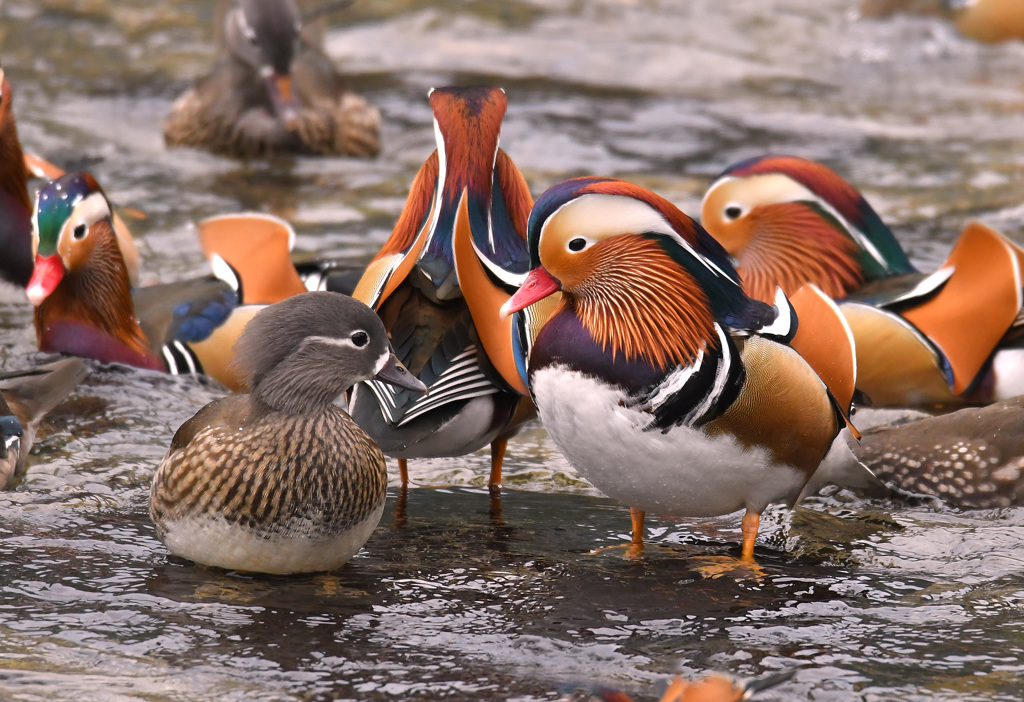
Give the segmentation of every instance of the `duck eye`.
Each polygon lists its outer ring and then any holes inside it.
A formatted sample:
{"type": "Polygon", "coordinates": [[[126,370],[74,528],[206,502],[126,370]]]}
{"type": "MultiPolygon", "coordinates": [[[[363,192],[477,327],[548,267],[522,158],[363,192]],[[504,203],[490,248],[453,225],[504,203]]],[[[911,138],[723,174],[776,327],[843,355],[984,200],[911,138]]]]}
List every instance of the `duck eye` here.
{"type": "Polygon", "coordinates": [[[586,240],[578,237],[573,239],[568,243],[568,247],[570,251],[577,252],[582,251],[586,246],[586,240]]]}
{"type": "Polygon", "coordinates": [[[350,338],[352,342],[356,347],[360,348],[364,347],[368,344],[369,340],[368,334],[363,331],[357,331],[352,334],[350,338]]]}
{"type": "Polygon", "coordinates": [[[734,220],[739,218],[743,213],[743,211],[741,207],[737,205],[728,205],[724,210],[724,216],[729,220],[734,220]]]}
{"type": "Polygon", "coordinates": [[[80,223],[73,229],[72,235],[75,240],[80,240],[84,239],[88,232],[88,227],[84,223],[80,223]]]}

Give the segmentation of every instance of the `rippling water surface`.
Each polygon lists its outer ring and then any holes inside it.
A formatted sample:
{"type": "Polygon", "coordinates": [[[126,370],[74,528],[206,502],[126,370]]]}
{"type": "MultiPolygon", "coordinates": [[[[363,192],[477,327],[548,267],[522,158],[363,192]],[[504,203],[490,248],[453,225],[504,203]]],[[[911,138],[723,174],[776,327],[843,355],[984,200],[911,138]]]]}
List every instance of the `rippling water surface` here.
{"type": "MultiPolygon", "coordinates": [[[[651,520],[650,555],[638,564],[593,548],[628,541],[628,510],[602,497],[571,470],[539,426],[531,427],[510,446],[501,509],[486,495],[487,455],[412,463],[415,486],[403,500],[393,488],[386,517],[364,551],[337,574],[285,579],[242,576],[199,568],[167,555],[145,515],[149,481],[177,425],[222,392],[212,383],[96,364],[76,395],[52,413],[23,482],[0,497],[0,700],[556,699],[574,685],[612,685],[652,700],[672,674],[724,670],[744,677],[795,667],[796,675],[765,700],[1019,700],[1024,686],[1024,510],[969,512],[875,504],[840,495],[766,512],[759,549],[763,580],[701,579],[700,558],[735,552],[739,515],[709,520],[651,520]]],[[[387,238],[414,172],[434,147],[426,89],[442,84],[499,83],[510,98],[501,144],[523,170],[535,194],[567,176],[591,173],[618,175],[652,187],[694,215],[708,180],[735,159],[781,150],[825,161],[862,189],[924,269],[938,265],[965,220],[979,216],[1021,241],[1024,120],[1024,45],[982,46],[964,40],[935,18],[859,19],[848,0],[550,0],[462,1],[361,0],[331,19],[325,45],[384,115],[383,151],[376,161],[298,158],[244,163],[188,150],[165,151],[159,124],[174,98],[210,63],[214,4],[197,0],[0,0],[0,58],[14,89],[22,142],[55,161],[94,171],[113,199],[147,214],[134,224],[147,281],[176,279],[205,270],[192,223],[206,216],[248,208],[273,212],[295,222],[299,247],[364,264],[387,238]]],[[[0,285],[1,368],[38,363],[28,304],[18,290],[0,285]]]]}

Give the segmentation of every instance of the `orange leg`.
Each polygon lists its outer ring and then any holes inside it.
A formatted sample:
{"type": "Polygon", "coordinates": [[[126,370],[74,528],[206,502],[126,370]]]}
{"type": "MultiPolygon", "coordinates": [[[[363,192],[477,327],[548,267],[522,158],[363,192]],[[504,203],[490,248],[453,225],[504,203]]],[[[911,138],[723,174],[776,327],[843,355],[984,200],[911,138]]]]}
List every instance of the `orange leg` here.
{"type": "Polygon", "coordinates": [[[503,460],[506,452],[508,440],[505,438],[497,438],[491,444],[491,470],[489,479],[488,488],[491,494],[499,493],[501,489],[502,471],[503,460]]]}
{"type": "Polygon", "coordinates": [[[632,535],[631,544],[627,551],[627,558],[636,558],[641,556],[644,551],[644,531],[645,511],[630,507],[630,512],[632,527],[632,535]]]}
{"type": "Polygon", "coordinates": [[[752,512],[748,510],[743,517],[741,525],[742,537],[742,544],[741,561],[750,562],[754,562],[754,547],[759,527],[760,518],[760,514],[752,512]]]}
{"type": "Polygon", "coordinates": [[[407,486],[403,485],[400,490],[395,503],[394,526],[396,530],[405,528],[408,522],[407,511],[408,491],[407,486]]]}
{"type": "Polygon", "coordinates": [[[407,459],[403,459],[399,458],[401,459],[397,459],[400,475],[401,484],[403,488],[407,488],[409,480],[408,475],[408,463],[407,459]]]}

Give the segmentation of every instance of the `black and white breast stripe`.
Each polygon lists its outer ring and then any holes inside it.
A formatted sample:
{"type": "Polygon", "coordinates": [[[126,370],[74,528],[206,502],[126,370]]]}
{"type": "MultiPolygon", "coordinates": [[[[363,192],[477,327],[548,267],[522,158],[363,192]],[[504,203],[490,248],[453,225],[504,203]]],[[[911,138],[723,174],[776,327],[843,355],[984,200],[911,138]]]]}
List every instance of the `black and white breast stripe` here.
{"type": "Polygon", "coordinates": [[[197,356],[188,346],[176,340],[160,348],[169,372],[174,375],[195,374],[200,374],[204,372],[197,356]]]}
{"type": "Polygon", "coordinates": [[[415,394],[375,380],[364,381],[376,398],[386,421],[393,426],[400,427],[425,414],[450,403],[459,402],[473,398],[497,393],[501,390],[485,375],[479,364],[476,345],[469,345],[460,353],[451,359],[450,363],[430,385],[428,395],[415,394]],[[408,403],[413,396],[417,399],[408,403]]]}
{"type": "Polygon", "coordinates": [[[736,399],[745,379],[745,373],[735,345],[719,324],[715,324],[719,340],[719,350],[703,349],[693,364],[676,368],[659,383],[639,395],[629,404],[631,408],[652,414],[652,422],[644,429],[648,431],[657,429],[665,432],[676,426],[700,427],[723,413],[736,399]]]}

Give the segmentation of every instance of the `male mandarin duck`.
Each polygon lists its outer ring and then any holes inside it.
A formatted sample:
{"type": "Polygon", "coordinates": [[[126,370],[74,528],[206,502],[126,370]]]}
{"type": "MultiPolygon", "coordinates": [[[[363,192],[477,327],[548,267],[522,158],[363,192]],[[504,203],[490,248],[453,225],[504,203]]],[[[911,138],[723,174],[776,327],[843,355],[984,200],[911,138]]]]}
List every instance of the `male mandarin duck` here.
{"type": "MultiPolygon", "coordinates": [[[[791,670],[745,681],[737,681],[728,676],[716,673],[712,673],[696,681],[691,682],[680,676],[673,680],[658,702],[739,702],[750,699],[759,692],[774,687],[791,678],[795,671],[791,670]]],[[[620,691],[601,689],[589,695],[589,700],[593,702],[633,702],[632,698],[620,691]]],[[[580,696],[572,696],[571,700],[580,700],[580,696]]]]}
{"type": "Polygon", "coordinates": [[[222,4],[219,14],[219,51],[213,70],[174,103],[163,128],[168,146],[192,146],[236,156],[255,156],[287,152],[327,155],[375,156],[379,152],[380,112],[349,88],[322,49],[303,33],[301,15],[293,0],[236,0],[222,4]]]}
{"type": "Polygon", "coordinates": [[[26,285],[32,273],[31,228],[30,220],[32,211],[28,190],[29,173],[24,163],[24,156],[18,136],[12,105],[13,96],[11,86],[2,68],[0,68],[0,277],[21,286],[26,285]]]}
{"type": "Polygon", "coordinates": [[[590,177],[565,181],[539,197],[529,218],[530,273],[520,290],[501,308],[504,316],[561,290],[562,302],[536,333],[521,332],[530,389],[543,424],[566,458],[599,489],[632,508],[634,554],[642,549],[644,512],[673,516],[713,516],[744,509],[742,561],[751,561],[761,512],[772,501],[795,503],[846,421],[855,374],[851,336],[832,302],[809,286],[789,303],[780,291],[774,306],[746,296],[724,250],[697,224],[662,197],[635,185],[617,179],[590,177]]]}
{"type": "Polygon", "coordinates": [[[437,148],[416,175],[403,211],[388,241],[369,266],[352,294],[379,312],[401,359],[430,389],[426,397],[393,390],[372,381],[355,386],[350,405],[353,418],[375,439],[387,455],[398,458],[404,486],[408,481],[406,459],[462,455],[492,444],[491,490],[498,490],[507,440],[534,412],[515,364],[510,321],[498,321],[498,311],[527,272],[526,223],[532,201],[525,181],[507,154],[498,147],[500,126],[507,104],[504,92],[496,87],[434,89],[429,96],[434,115],[437,148]]]}
{"type": "Polygon", "coordinates": [[[749,295],[765,301],[771,300],[777,285],[789,294],[808,281],[839,301],[856,339],[858,374],[857,385],[876,406],[925,406],[982,404],[1024,393],[1024,351],[1020,350],[1024,323],[1021,268],[1024,263],[1024,250],[994,230],[977,222],[968,223],[944,265],[931,276],[918,275],[893,235],[859,192],[825,166],[795,156],[766,156],[734,164],[715,180],[702,201],[702,223],[737,261],[737,270],[749,295]]]}
{"type": "Polygon", "coordinates": [[[994,43],[1012,40],[1024,40],[1024,4],[1018,0],[941,0],[941,4],[952,20],[958,31],[966,37],[985,43],[994,43]]]}
{"type": "Polygon", "coordinates": [[[159,537],[173,553],[199,563],[229,569],[281,574],[333,570],[345,564],[366,542],[379,521],[385,504],[387,479],[385,460],[379,448],[334,401],[355,383],[372,377],[419,393],[426,390],[395,358],[380,319],[362,303],[333,292],[308,292],[264,308],[250,320],[237,343],[235,363],[246,379],[249,394],[233,395],[208,404],[178,429],[152,481],[149,511],[159,537]]]}
{"type": "MultiPolygon", "coordinates": [[[[33,211],[29,191],[29,180],[32,176],[52,180],[64,174],[62,169],[33,154],[24,152],[18,136],[16,123],[12,107],[13,91],[4,71],[0,67],[0,277],[20,286],[27,285],[32,273],[33,264],[31,219],[33,211]]],[[[130,232],[121,218],[115,212],[114,219],[118,242],[126,261],[133,284],[137,281],[138,257],[130,232]]]]}
{"type": "Polygon", "coordinates": [[[226,265],[220,267],[223,280],[210,277],[131,290],[128,272],[114,232],[109,202],[93,177],[85,173],[63,175],[39,191],[33,222],[34,271],[25,292],[35,308],[34,319],[39,349],[175,373],[202,372],[202,361],[189,344],[207,337],[226,319],[237,302],[237,281],[226,265]]]}
{"type": "Polygon", "coordinates": [[[67,358],[26,370],[0,373],[0,490],[6,489],[22,471],[39,425],[43,417],[63,400],[86,374],[85,365],[78,358],[67,358]]]}

